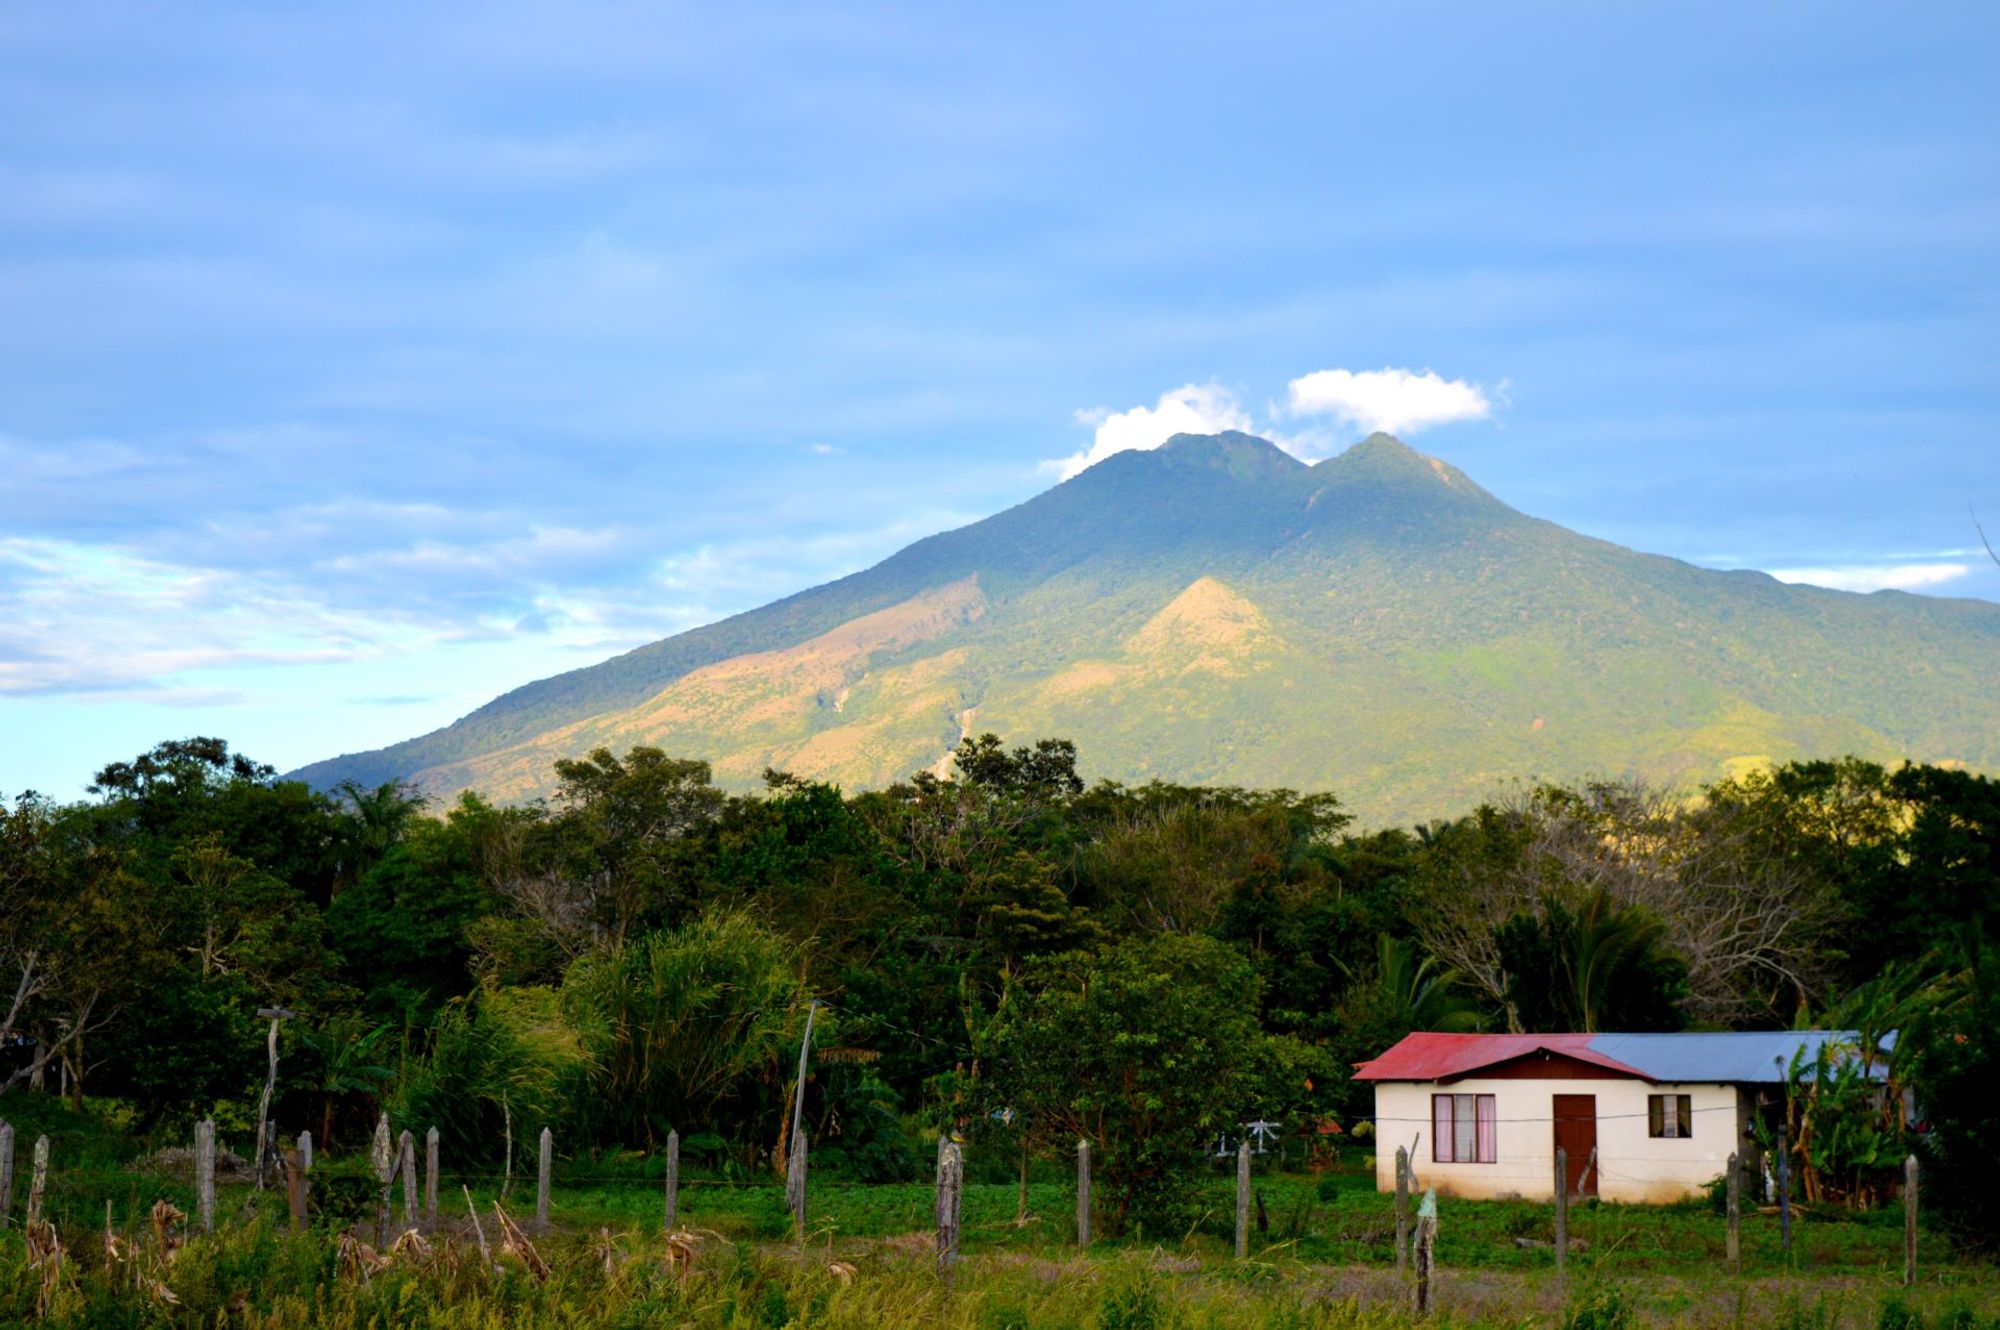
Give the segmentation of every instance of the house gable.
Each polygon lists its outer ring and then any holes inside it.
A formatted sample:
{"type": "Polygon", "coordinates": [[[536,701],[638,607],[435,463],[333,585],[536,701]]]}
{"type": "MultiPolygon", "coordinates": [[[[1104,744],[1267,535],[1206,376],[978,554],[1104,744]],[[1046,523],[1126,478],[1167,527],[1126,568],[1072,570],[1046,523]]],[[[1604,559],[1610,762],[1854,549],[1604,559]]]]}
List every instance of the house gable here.
{"type": "Polygon", "coordinates": [[[1538,1049],[1492,1064],[1438,1077],[1437,1084],[1451,1084],[1470,1078],[1501,1080],[1613,1080],[1636,1079],[1651,1082],[1649,1078],[1634,1069],[1576,1057],[1564,1052],[1548,1049],[1538,1049]]]}

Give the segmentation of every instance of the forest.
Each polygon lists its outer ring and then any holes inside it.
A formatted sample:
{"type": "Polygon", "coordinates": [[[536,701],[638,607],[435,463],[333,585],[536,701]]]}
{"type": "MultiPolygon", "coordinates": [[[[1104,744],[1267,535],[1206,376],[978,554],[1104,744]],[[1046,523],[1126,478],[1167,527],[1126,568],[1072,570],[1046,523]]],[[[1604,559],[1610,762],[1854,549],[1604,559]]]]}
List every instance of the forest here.
{"type": "Polygon", "coordinates": [[[755,796],[724,793],[705,764],[644,747],[559,762],[553,799],[510,808],[468,794],[442,808],[397,785],[318,792],[209,738],[177,740],[102,768],[85,800],[65,804],[27,792],[0,809],[0,1119],[26,1094],[59,1095],[145,1145],[180,1144],[203,1116],[242,1138],[253,1129],[267,1069],[263,1009],[287,1010],[272,1120],[335,1151],[363,1149],[379,1112],[437,1125],[454,1159],[492,1161],[499,1143],[553,1126],[569,1153],[656,1150],[671,1129],[698,1166],[745,1178],[783,1173],[800,1039],[815,1021],[803,1121],[816,1174],[868,1182],[925,1176],[939,1130],[1051,1160],[1096,1141],[1107,1231],[1179,1215],[1206,1147],[1255,1119],[1294,1133],[1367,1137],[1371,1098],[1349,1070],[1412,1030],[1854,1029],[1887,1052],[1888,1097],[1838,1063],[1793,1067],[1799,1174],[1828,1201],[1866,1207],[1908,1151],[1925,1161],[1929,1211],[1969,1248],[2000,1234],[1996,1029],[2000,1024],[2000,782],[1958,769],[1804,760],[1687,790],[1616,781],[1508,788],[1455,819],[1377,830],[1355,827],[1333,793],[1084,782],[1074,746],[1056,738],[1011,748],[987,734],[961,744],[949,769],[857,795],[772,770],[755,796]]]}

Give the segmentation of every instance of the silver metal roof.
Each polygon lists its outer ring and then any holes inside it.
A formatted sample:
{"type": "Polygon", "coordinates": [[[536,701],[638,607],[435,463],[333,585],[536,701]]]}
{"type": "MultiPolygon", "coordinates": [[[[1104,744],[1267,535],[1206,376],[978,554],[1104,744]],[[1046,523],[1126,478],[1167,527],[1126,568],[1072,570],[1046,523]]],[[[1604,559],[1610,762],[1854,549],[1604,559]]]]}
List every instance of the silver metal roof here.
{"type": "Polygon", "coordinates": [[[1591,1051],[1631,1066],[1657,1082],[1783,1083],[1794,1055],[1804,1048],[1806,1059],[1817,1057],[1820,1046],[1830,1041],[1856,1045],[1859,1035],[1850,1031],[1782,1031],[1776,1032],[1714,1033],[1599,1034],[1590,1041],[1591,1051]]]}

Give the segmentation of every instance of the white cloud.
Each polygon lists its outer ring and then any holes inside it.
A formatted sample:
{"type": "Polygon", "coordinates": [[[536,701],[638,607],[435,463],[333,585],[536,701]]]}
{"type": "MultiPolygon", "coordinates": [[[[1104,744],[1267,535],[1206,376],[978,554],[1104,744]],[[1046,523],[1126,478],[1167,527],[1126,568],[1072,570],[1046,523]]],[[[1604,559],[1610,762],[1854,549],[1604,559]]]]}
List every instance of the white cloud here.
{"type": "Polygon", "coordinates": [[[1066,480],[1119,451],[1156,449],[1178,433],[1211,434],[1229,430],[1252,431],[1254,423],[1229,390],[1214,383],[1204,385],[1189,384],[1162,394],[1153,407],[1137,406],[1117,413],[1101,407],[1075,413],[1079,423],[1096,426],[1092,446],[1065,458],[1043,464],[1066,480]]]}
{"type": "Polygon", "coordinates": [[[1969,565],[1962,563],[1921,563],[1888,565],[1850,565],[1810,568],[1772,569],[1770,575],[1780,581],[1846,591],[1869,592],[1886,589],[1911,590],[1938,585],[1967,575],[1971,570],[1969,565]]]}
{"type": "Polygon", "coordinates": [[[1413,434],[1429,426],[1463,420],[1484,419],[1491,415],[1493,402],[1479,385],[1463,380],[1446,380],[1430,369],[1417,373],[1404,369],[1386,368],[1374,371],[1320,370],[1290,382],[1287,410],[1291,416],[1330,415],[1341,423],[1369,432],[1382,431],[1400,435],[1413,434]]]}

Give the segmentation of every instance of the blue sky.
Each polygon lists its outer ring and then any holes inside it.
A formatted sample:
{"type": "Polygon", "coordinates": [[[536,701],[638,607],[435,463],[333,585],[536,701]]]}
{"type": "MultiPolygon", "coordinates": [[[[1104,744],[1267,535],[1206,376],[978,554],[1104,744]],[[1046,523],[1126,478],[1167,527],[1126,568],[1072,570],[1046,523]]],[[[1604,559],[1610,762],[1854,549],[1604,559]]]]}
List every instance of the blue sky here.
{"type": "Polygon", "coordinates": [[[433,729],[501,691],[864,566],[916,537],[1027,498],[1095,449],[1146,444],[1175,422],[1245,423],[1315,457],[1388,422],[1524,510],[1637,548],[1843,585],[2000,599],[1970,514],[2000,536],[2000,11],[1986,5],[1420,4],[1263,6],[67,5],[0,8],[0,598],[0,789],[76,794],[93,768],[169,737],[211,732],[280,767],[433,729]]]}

